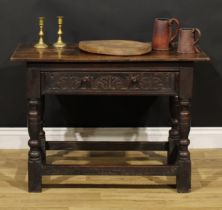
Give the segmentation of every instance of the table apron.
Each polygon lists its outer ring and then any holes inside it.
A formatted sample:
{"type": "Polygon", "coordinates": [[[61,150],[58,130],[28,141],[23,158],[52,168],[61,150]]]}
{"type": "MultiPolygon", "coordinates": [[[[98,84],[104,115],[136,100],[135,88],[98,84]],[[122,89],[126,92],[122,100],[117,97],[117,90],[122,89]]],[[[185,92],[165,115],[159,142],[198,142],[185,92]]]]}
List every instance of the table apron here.
{"type": "Polygon", "coordinates": [[[108,94],[116,95],[120,95],[124,94],[127,95],[176,95],[178,90],[179,72],[136,72],[138,71],[130,72],[71,72],[67,71],[61,72],[54,71],[47,72],[43,71],[45,72],[41,72],[41,94],[73,94],[90,95],[97,94],[110,95],[108,94]]]}

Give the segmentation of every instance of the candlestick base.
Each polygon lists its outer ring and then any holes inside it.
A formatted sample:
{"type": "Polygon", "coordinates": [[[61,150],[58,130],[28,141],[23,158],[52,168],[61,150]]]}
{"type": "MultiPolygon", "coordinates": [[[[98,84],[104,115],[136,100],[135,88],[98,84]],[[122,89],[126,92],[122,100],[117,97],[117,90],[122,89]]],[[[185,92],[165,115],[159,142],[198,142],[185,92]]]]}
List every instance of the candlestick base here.
{"type": "Polygon", "coordinates": [[[34,45],[35,48],[40,49],[44,49],[48,47],[48,45],[44,43],[38,43],[34,45]]]}
{"type": "Polygon", "coordinates": [[[66,46],[66,44],[64,42],[60,41],[57,42],[52,45],[56,48],[62,48],[66,46]]]}

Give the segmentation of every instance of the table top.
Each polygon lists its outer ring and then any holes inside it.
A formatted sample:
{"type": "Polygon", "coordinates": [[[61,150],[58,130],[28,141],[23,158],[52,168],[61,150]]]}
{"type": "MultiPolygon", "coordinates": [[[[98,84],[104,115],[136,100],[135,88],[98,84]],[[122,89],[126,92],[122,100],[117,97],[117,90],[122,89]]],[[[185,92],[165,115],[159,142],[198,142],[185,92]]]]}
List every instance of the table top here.
{"type": "Polygon", "coordinates": [[[79,49],[77,44],[70,44],[65,47],[61,49],[57,49],[51,46],[45,49],[36,49],[31,45],[27,45],[19,44],[15,51],[11,57],[11,61],[32,62],[86,62],[84,63],[93,62],[193,62],[208,61],[211,59],[201,50],[200,53],[192,54],[180,54],[175,51],[153,51],[147,54],[138,56],[116,56],[93,54],[84,52],[79,49]]]}

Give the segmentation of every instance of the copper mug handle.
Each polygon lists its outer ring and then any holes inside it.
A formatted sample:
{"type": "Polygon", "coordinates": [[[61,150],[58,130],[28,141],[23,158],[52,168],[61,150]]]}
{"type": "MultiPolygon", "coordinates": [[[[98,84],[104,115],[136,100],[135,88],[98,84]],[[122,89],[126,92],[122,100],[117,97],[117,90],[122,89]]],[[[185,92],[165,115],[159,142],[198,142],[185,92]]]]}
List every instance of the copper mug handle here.
{"type": "Polygon", "coordinates": [[[202,35],[201,31],[197,28],[195,28],[193,29],[194,39],[194,45],[193,43],[196,52],[199,53],[197,52],[201,52],[200,51],[196,45],[200,40],[200,39],[202,35]]]}
{"type": "Polygon", "coordinates": [[[170,43],[175,40],[178,34],[180,26],[180,24],[179,20],[175,18],[171,18],[169,21],[171,26],[175,23],[176,27],[176,31],[175,32],[172,36],[170,40],[170,43]]]}

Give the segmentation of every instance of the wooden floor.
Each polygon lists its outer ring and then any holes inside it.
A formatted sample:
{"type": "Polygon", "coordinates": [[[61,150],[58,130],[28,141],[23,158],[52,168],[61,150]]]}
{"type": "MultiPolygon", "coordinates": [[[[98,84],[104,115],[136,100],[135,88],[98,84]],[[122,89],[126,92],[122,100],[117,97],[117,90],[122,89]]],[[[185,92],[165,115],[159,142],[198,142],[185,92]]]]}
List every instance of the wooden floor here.
{"type": "MultiPolygon", "coordinates": [[[[172,186],[167,186],[167,184],[175,184],[175,178],[157,177],[136,177],[102,176],[64,176],[44,177],[43,182],[47,188],[44,188],[42,193],[32,194],[27,192],[27,150],[0,150],[0,210],[92,210],[174,210],[222,210],[222,149],[216,149],[212,150],[191,150],[193,164],[192,177],[192,192],[188,194],[178,194],[172,186]]],[[[136,164],[143,164],[147,162],[161,163],[165,160],[164,153],[117,152],[106,153],[86,152],[60,152],[49,153],[49,161],[55,163],[59,163],[63,162],[79,164],[103,162],[109,164],[113,162],[117,163],[136,164]],[[62,157],[63,161],[56,161],[57,157],[62,157]]]]}

